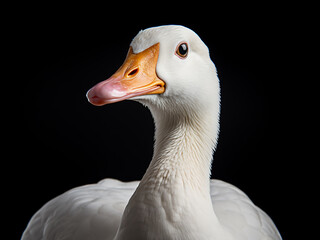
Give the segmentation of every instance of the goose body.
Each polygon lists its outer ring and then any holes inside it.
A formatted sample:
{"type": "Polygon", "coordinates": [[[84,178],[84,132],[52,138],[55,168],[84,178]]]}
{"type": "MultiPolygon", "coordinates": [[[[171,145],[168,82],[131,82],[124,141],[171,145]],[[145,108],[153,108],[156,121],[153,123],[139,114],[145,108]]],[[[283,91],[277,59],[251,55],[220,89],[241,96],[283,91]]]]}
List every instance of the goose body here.
{"type": "Polygon", "coordinates": [[[79,240],[164,239],[176,239],[257,240],[277,240],[282,238],[269,216],[256,206],[252,202],[243,192],[234,186],[219,180],[210,180],[212,154],[216,146],[219,128],[220,96],[219,82],[215,67],[210,58],[208,49],[198,36],[191,30],[181,26],[161,26],[140,31],[132,42],[125,62],[114,75],[90,89],[87,94],[88,100],[95,105],[103,105],[127,99],[139,101],[150,109],[155,122],[155,142],[153,159],[141,181],[125,183],[111,179],[106,179],[96,184],[75,188],[53,199],[43,206],[31,219],[22,237],[23,240],[32,240],[75,239],[79,240]]]}

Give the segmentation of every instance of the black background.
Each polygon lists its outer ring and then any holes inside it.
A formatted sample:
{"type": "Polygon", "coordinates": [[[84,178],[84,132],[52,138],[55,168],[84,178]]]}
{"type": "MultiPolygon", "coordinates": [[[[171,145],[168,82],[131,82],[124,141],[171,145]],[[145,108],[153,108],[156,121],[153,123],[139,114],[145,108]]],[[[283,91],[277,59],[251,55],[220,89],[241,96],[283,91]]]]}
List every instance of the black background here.
{"type": "Polygon", "coordinates": [[[172,22],[138,23],[131,18],[123,22],[110,19],[71,18],[61,20],[58,13],[49,17],[34,15],[19,22],[19,28],[14,29],[13,41],[16,52],[10,56],[12,85],[9,100],[19,100],[11,107],[18,116],[14,120],[10,142],[15,147],[10,152],[12,189],[11,200],[18,200],[13,215],[17,220],[14,225],[14,236],[19,238],[32,215],[47,201],[71,188],[86,184],[95,183],[104,178],[114,178],[126,181],[141,179],[152,157],[153,143],[153,121],[148,109],[135,102],[127,101],[96,108],[87,102],[86,93],[93,85],[111,76],[123,62],[130,43],[139,30],[154,26],[174,23],[184,25],[194,30],[209,47],[211,57],[216,65],[221,84],[221,128],[218,146],[214,157],[212,177],[224,180],[242,189],[255,203],[269,214],[276,224],[284,239],[291,235],[288,214],[290,210],[290,200],[293,196],[292,185],[294,173],[292,163],[298,158],[291,129],[291,102],[290,88],[296,81],[287,73],[294,67],[291,63],[289,32],[290,20],[275,21],[274,13],[262,14],[258,12],[254,15],[238,16],[223,15],[198,24],[179,21],[172,22]]]}

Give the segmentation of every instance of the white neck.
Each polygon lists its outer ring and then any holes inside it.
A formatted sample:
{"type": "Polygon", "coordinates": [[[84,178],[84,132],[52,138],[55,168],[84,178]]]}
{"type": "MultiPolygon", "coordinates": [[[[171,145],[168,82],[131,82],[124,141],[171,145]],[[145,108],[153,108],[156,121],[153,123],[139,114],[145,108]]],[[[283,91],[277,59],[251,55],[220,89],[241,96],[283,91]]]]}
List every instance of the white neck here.
{"type": "MultiPolygon", "coordinates": [[[[150,107],[152,113],[156,124],[154,156],[139,186],[126,207],[116,239],[124,239],[128,236],[140,233],[137,239],[152,239],[152,236],[163,236],[159,239],[171,239],[172,236],[185,236],[181,239],[207,239],[213,235],[214,225],[219,225],[218,221],[213,210],[210,195],[210,173],[213,150],[216,144],[218,132],[218,127],[219,109],[205,109],[205,111],[194,111],[198,114],[183,114],[179,115],[166,112],[150,107]]],[[[219,106],[213,106],[219,108],[219,106]]]]}
{"type": "Polygon", "coordinates": [[[197,112],[197,114],[185,114],[177,115],[151,109],[154,117],[156,126],[154,152],[154,156],[147,171],[142,180],[141,184],[147,183],[147,186],[150,181],[156,181],[155,186],[170,185],[175,184],[176,178],[183,178],[184,184],[196,186],[200,189],[208,193],[212,156],[213,150],[216,144],[217,133],[218,129],[215,129],[213,116],[208,112],[197,112]]]}

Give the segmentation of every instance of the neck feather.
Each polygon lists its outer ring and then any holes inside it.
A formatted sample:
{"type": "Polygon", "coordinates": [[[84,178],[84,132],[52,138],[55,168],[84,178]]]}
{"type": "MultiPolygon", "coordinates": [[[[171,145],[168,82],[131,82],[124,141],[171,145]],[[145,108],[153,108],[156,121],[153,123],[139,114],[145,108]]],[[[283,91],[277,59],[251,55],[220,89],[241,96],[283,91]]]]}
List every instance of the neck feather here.
{"type": "Polygon", "coordinates": [[[208,189],[213,151],[216,145],[218,130],[217,117],[206,109],[206,111],[198,111],[192,115],[192,113],[176,115],[166,112],[152,111],[155,120],[156,130],[155,135],[154,156],[146,173],[142,181],[149,179],[156,180],[158,185],[171,183],[175,176],[183,178],[185,183],[195,187],[208,189]]]}
{"type": "Polygon", "coordinates": [[[174,236],[178,235],[185,236],[184,239],[209,239],[213,232],[214,226],[220,226],[213,210],[210,195],[210,173],[213,149],[215,148],[218,131],[218,122],[219,109],[216,109],[215,113],[207,109],[207,111],[194,111],[198,114],[189,114],[172,114],[156,109],[150,108],[156,123],[154,154],[153,158],[146,172],[137,189],[131,198],[127,206],[123,215],[116,239],[125,239],[138,231],[139,233],[136,239],[153,239],[152,236],[162,236],[162,239],[170,239],[174,236]],[[190,233],[188,237],[183,234],[190,233]]]}

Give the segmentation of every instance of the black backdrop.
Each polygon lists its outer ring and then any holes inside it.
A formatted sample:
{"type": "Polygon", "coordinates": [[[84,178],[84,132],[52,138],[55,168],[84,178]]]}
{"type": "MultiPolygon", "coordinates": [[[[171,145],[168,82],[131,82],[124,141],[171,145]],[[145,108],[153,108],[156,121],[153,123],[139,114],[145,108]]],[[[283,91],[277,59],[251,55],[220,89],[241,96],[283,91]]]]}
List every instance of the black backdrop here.
{"type": "MultiPolygon", "coordinates": [[[[171,22],[143,23],[129,21],[125,23],[80,21],[76,19],[60,22],[53,20],[35,20],[20,23],[19,31],[16,35],[17,48],[20,52],[14,56],[14,69],[11,75],[20,91],[17,98],[14,91],[11,97],[20,102],[13,107],[19,115],[12,144],[16,147],[11,152],[14,168],[12,179],[18,179],[17,183],[12,182],[13,189],[19,189],[11,196],[23,196],[23,200],[16,204],[14,216],[19,220],[15,225],[15,237],[19,237],[32,215],[47,201],[71,188],[86,184],[94,183],[106,177],[128,181],[141,179],[152,157],[153,141],[153,121],[148,109],[131,100],[96,108],[87,102],[86,91],[98,82],[107,78],[122,64],[131,41],[139,30],[158,25],[168,24],[171,22]]],[[[285,239],[289,235],[289,225],[287,221],[288,201],[292,197],[290,188],[291,178],[288,166],[293,159],[292,146],[285,143],[292,141],[288,119],[288,99],[286,94],[290,80],[287,76],[287,43],[285,23],[273,22],[267,17],[260,17],[258,13],[254,19],[236,19],[193,24],[180,21],[173,23],[184,25],[194,30],[209,47],[211,57],[216,65],[221,83],[221,130],[212,170],[212,177],[232,183],[241,189],[260,207],[270,215],[285,239]]]]}

